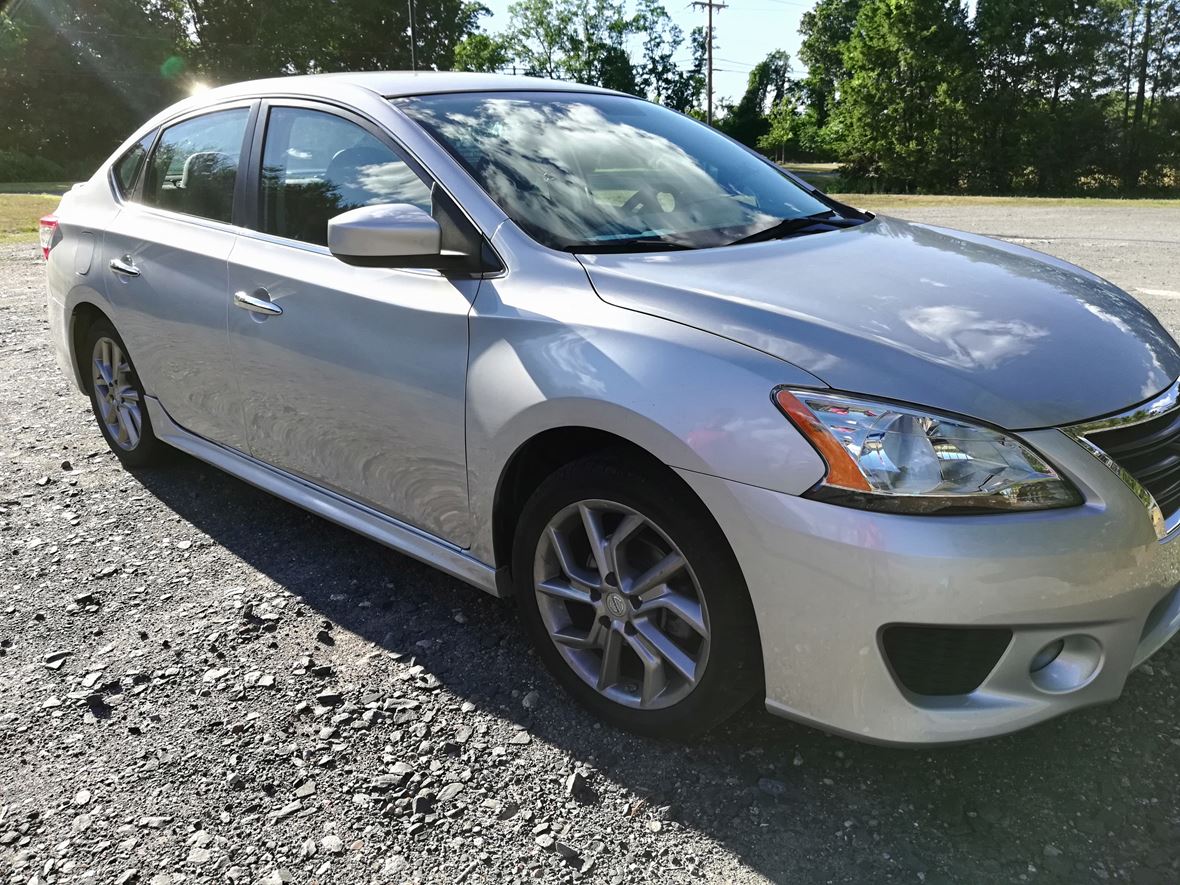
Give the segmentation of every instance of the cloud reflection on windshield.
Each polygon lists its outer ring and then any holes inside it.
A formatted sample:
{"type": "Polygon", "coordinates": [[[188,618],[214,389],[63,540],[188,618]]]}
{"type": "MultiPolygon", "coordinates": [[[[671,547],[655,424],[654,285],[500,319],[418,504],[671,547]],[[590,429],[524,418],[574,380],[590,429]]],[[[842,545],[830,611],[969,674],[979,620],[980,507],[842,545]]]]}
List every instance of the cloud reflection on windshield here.
{"type": "Polygon", "coordinates": [[[535,238],[557,248],[594,247],[637,237],[695,248],[720,245],[786,218],[826,211],[827,207],[768,164],[707,127],[654,105],[618,96],[539,94],[528,95],[438,95],[399,100],[399,105],[460,159],[506,213],[535,238]]]}

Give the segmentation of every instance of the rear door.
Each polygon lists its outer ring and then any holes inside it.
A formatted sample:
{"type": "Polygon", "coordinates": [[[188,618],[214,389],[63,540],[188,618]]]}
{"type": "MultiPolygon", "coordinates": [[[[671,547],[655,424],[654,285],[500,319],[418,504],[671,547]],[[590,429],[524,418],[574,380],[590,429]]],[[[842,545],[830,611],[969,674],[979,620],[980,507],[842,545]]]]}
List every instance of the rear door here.
{"type": "Polygon", "coordinates": [[[410,203],[431,210],[431,182],[380,127],[341,109],[310,102],[273,101],[261,109],[252,168],[255,231],[239,236],[229,262],[230,290],[253,299],[230,311],[229,335],[251,455],[464,547],[469,539],[464,430],[464,409],[469,313],[479,280],[450,278],[437,271],[356,267],[339,262],[326,248],[327,219],[346,210],[367,204],[410,203]],[[257,312],[260,299],[272,312],[257,312]]]}
{"type": "Polygon", "coordinates": [[[236,399],[225,392],[235,384],[228,352],[227,325],[229,302],[227,261],[236,236],[234,217],[239,168],[250,137],[257,103],[245,102],[205,110],[169,123],[160,131],[135,189],[127,195],[104,240],[108,296],[116,310],[117,324],[149,394],[156,397],[177,423],[197,435],[244,451],[247,447],[236,399]]]}

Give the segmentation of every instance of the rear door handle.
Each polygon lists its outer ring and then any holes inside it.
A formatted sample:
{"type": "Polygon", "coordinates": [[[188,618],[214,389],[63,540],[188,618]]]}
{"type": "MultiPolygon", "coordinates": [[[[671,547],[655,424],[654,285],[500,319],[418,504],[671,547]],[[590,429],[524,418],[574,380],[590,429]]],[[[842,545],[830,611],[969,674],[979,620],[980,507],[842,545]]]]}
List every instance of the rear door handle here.
{"type": "MultiPolygon", "coordinates": [[[[284,310],[266,297],[262,297],[242,291],[236,291],[233,296],[234,306],[255,313],[270,316],[280,316],[284,310]]],[[[265,289],[260,288],[254,291],[264,296],[268,294],[265,289]]]]}
{"type": "Polygon", "coordinates": [[[131,255],[127,254],[119,258],[110,259],[109,265],[110,269],[115,272],[124,275],[134,277],[139,276],[141,272],[134,264],[131,255]]]}

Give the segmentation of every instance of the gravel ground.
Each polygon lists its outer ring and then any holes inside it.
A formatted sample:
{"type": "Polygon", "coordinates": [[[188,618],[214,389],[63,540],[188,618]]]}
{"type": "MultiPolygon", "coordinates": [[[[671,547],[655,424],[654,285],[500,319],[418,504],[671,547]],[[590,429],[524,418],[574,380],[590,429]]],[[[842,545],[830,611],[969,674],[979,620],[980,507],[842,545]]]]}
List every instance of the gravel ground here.
{"type": "MultiPolygon", "coordinates": [[[[4,458],[0,487],[0,863],[9,883],[503,882],[524,880],[610,882],[1175,882],[1180,876],[1180,717],[1177,710],[1180,650],[1171,646],[1130,677],[1123,699],[1001,740],[932,751],[877,749],[773,718],[754,706],[700,742],[684,747],[636,738],[602,727],[564,698],[531,655],[510,607],[180,455],[170,467],[130,474],[106,451],[84,400],[58,372],[49,354],[41,268],[31,247],[0,248],[0,389],[4,458]]],[[[1180,332],[1180,209],[903,208],[898,214],[1008,236],[1081,263],[1132,290],[1180,332]]]]}

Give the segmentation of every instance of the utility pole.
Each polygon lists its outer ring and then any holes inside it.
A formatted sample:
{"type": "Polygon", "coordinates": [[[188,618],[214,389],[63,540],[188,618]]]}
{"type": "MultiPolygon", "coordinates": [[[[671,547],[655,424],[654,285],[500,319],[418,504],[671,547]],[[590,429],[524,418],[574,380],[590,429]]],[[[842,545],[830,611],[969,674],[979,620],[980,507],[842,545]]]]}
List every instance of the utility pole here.
{"type": "Polygon", "coordinates": [[[695,9],[705,9],[707,13],[706,44],[707,48],[707,80],[706,121],[710,126],[713,122],[713,75],[714,71],[713,54],[713,13],[714,9],[720,10],[728,7],[726,3],[713,0],[693,0],[691,6],[695,9]]]}
{"type": "Polygon", "coordinates": [[[414,0],[407,0],[409,23],[410,46],[411,70],[416,70],[415,41],[414,16],[414,0]]]}

